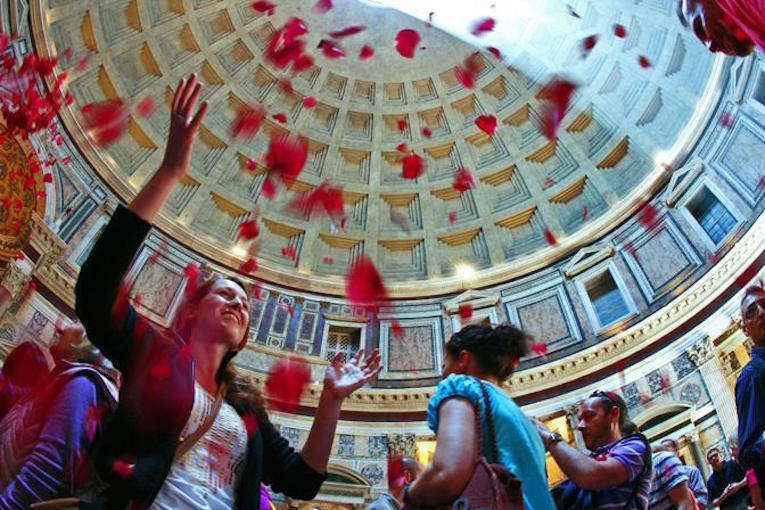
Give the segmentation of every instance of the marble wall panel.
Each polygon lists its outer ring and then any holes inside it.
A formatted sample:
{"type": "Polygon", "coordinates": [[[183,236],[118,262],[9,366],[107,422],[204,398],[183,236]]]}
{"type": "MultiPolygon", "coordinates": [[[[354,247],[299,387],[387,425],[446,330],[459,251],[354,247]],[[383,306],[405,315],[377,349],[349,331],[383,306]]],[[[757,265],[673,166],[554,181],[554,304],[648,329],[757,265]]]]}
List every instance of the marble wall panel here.
{"type": "Polygon", "coordinates": [[[180,297],[183,277],[179,269],[170,265],[162,259],[153,262],[147,257],[143,257],[139,254],[140,265],[130,292],[132,296],[141,295],[139,310],[143,313],[147,310],[154,317],[161,318],[163,323],[168,324],[171,319],[170,315],[174,305],[180,297]]]}
{"type": "Polygon", "coordinates": [[[530,334],[538,341],[547,343],[548,353],[581,342],[583,338],[581,331],[568,295],[565,290],[561,278],[546,282],[543,286],[530,288],[507,296],[503,300],[509,321],[530,334]]]}
{"type": "Polygon", "coordinates": [[[442,347],[443,339],[439,317],[417,319],[403,319],[399,321],[404,333],[399,338],[392,334],[392,321],[381,321],[380,326],[381,330],[380,349],[384,367],[379,379],[415,379],[427,377],[435,377],[439,375],[442,358],[442,347]]]}
{"type": "Polygon", "coordinates": [[[635,279],[641,292],[649,305],[655,302],[671,291],[675,291],[690,277],[697,267],[702,266],[703,260],[669,215],[664,215],[650,230],[636,224],[631,234],[623,238],[624,248],[621,253],[629,271],[635,279]]]}
{"type": "Polygon", "coordinates": [[[725,139],[713,158],[710,165],[719,171],[722,176],[734,187],[749,206],[753,206],[765,193],[765,187],[761,184],[765,178],[765,167],[761,164],[765,159],[765,138],[762,133],[762,129],[753,124],[746,116],[740,116],[730,130],[729,136],[725,139]]]}

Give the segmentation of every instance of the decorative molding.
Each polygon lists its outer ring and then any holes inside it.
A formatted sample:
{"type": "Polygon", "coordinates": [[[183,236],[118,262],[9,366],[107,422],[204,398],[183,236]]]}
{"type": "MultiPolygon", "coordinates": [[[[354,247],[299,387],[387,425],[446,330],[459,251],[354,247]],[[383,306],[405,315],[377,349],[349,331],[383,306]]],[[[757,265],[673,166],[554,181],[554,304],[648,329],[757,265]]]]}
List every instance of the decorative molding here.
{"type": "Polygon", "coordinates": [[[608,258],[612,257],[615,252],[615,247],[611,244],[599,245],[584,248],[579,251],[563,269],[564,273],[569,279],[587,270],[608,258]]]}
{"type": "Polygon", "coordinates": [[[705,163],[697,158],[674,172],[671,177],[665,193],[665,202],[667,206],[674,207],[682,196],[695,181],[705,170],[705,163]]]}

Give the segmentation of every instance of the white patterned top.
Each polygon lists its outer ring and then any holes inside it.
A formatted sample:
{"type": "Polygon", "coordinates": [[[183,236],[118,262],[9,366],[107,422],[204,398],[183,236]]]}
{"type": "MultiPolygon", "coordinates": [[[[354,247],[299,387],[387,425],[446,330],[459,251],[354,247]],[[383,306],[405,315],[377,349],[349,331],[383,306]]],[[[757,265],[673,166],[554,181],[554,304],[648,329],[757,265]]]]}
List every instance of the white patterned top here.
{"type": "MultiPolygon", "coordinates": [[[[224,402],[212,426],[183,457],[174,461],[167,477],[151,507],[152,510],[174,510],[178,509],[211,510],[233,509],[236,497],[235,492],[242,474],[247,452],[247,432],[241,419],[230,405],[224,402]]],[[[204,421],[206,416],[213,410],[215,399],[196,382],[193,409],[180,437],[186,437],[194,432],[204,421]]]]}

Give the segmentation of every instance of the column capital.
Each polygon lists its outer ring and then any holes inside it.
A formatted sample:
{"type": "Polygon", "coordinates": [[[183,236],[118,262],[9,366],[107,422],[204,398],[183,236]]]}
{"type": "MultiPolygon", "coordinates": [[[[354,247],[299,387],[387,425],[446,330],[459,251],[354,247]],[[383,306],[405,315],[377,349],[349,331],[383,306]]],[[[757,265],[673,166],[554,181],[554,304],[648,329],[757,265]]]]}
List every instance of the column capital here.
{"type": "Polygon", "coordinates": [[[708,335],[704,334],[692,345],[685,351],[693,363],[698,367],[713,359],[715,355],[715,351],[714,347],[711,343],[708,335]]]}

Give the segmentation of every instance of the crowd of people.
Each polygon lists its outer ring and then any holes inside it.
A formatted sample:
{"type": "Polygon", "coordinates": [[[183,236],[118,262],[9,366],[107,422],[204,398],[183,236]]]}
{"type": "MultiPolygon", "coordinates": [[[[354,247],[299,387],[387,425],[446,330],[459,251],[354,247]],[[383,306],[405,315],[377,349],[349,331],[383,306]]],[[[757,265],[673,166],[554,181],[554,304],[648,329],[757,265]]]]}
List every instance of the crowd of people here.
{"type": "MultiPolygon", "coordinates": [[[[235,278],[214,275],[190,288],[170,330],[161,330],[136,312],[120,282],[173,187],[188,171],[194,139],[209,105],[196,106],[202,89],[194,75],[181,81],[173,98],[167,148],[160,168],[127,207],[119,206],[81,269],[76,286],[76,312],[82,323],[60,328],[58,341],[46,353],[33,343],[23,342],[6,358],[0,377],[0,509],[47,508],[274,509],[268,489],[300,500],[315,498],[325,478],[342,402],[353,392],[374,379],[381,370],[379,352],[328,366],[310,434],[299,452],[271,424],[262,397],[252,382],[236,371],[231,361],[246,344],[250,321],[250,301],[245,284],[235,278]],[[84,331],[97,351],[82,339],[84,331]]],[[[741,372],[735,390],[741,444],[732,444],[730,460],[719,446],[707,451],[712,474],[706,481],[698,468],[683,464],[676,439],[666,438],[654,446],[630,419],[624,398],[611,391],[595,391],[581,402],[578,429],[588,452],[578,450],[539,420],[529,418],[501,387],[529,348],[529,336],[513,325],[470,325],[455,333],[446,344],[442,379],[427,408],[427,424],[437,436],[433,460],[424,468],[411,458],[402,459],[402,471],[389,481],[391,491],[370,505],[373,510],[430,507],[476,508],[488,497],[487,508],[564,509],[647,509],[764,508],[758,480],[764,480],[765,384],[765,288],[756,285],[746,289],[741,304],[742,328],[754,344],[751,361],[741,372]],[[549,490],[545,454],[550,453],[567,479],[549,490]]],[[[742,55],[763,42],[763,8],[758,2],[683,0],[678,3],[679,16],[711,50],[742,55]]]]}

